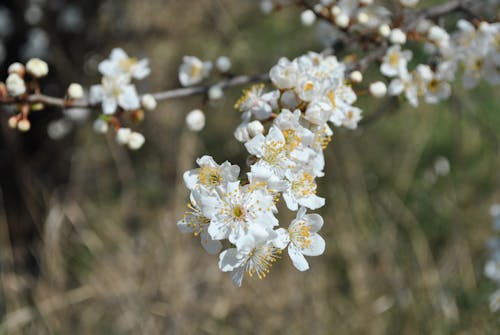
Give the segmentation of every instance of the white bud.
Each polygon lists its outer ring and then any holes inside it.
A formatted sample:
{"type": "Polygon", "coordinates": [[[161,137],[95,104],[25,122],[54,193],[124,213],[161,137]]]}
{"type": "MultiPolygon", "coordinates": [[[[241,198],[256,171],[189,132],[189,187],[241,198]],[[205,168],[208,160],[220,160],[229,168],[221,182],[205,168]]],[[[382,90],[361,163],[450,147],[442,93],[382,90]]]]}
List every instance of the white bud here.
{"type": "Polygon", "coordinates": [[[47,75],[49,70],[48,68],[48,64],[44,61],[38,58],[31,58],[26,64],[26,68],[27,72],[34,76],[34,77],[39,78],[43,77],[47,75]]]}
{"type": "Polygon", "coordinates": [[[361,24],[366,24],[370,19],[369,15],[363,12],[359,12],[357,16],[357,21],[361,24]]]}
{"type": "Polygon", "coordinates": [[[157,106],[157,102],[153,95],[149,94],[146,94],[141,97],[141,104],[143,108],[150,111],[154,110],[157,106]]]}
{"type": "Polygon", "coordinates": [[[349,17],[348,15],[344,13],[341,13],[335,17],[335,23],[338,27],[342,28],[346,28],[349,24],[349,17]]]}
{"type": "Polygon", "coordinates": [[[109,128],[109,126],[107,122],[99,118],[94,121],[93,126],[94,130],[98,133],[99,133],[103,134],[107,132],[109,128]]]}
{"type": "Polygon", "coordinates": [[[341,12],[341,11],[340,7],[336,6],[333,6],[330,11],[331,11],[332,16],[334,16],[334,17],[340,14],[341,12]]]}
{"type": "Polygon", "coordinates": [[[363,76],[361,72],[356,70],[356,71],[351,72],[349,76],[350,80],[355,83],[359,83],[363,80],[363,76]]]}
{"type": "Polygon", "coordinates": [[[67,91],[68,93],[69,98],[74,99],[79,99],[83,98],[84,94],[84,92],[83,88],[80,84],[76,83],[71,83],[73,84],[70,84],[67,91]]]}
{"type": "Polygon", "coordinates": [[[232,65],[230,58],[226,56],[221,56],[217,58],[216,63],[216,67],[220,72],[225,73],[229,71],[232,65]]]}
{"type": "Polygon", "coordinates": [[[360,0],[360,2],[359,0],[360,4],[365,5],[371,5],[373,2],[373,0],[360,0]]]}
{"type": "Polygon", "coordinates": [[[243,143],[248,141],[251,139],[249,134],[247,126],[245,124],[241,124],[236,128],[234,132],[234,136],[238,141],[243,143]]]}
{"type": "Polygon", "coordinates": [[[313,25],[316,20],[316,16],[314,12],[311,10],[309,9],[302,12],[300,17],[301,19],[301,23],[305,26],[309,26],[313,25]]]}
{"type": "Polygon", "coordinates": [[[248,123],[247,127],[248,133],[250,137],[253,137],[264,132],[264,128],[263,124],[259,121],[257,120],[251,121],[253,122],[248,123]]]}
{"type": "Polygon", "coordinates": [[[192,131],[199,131],[203,129],[205,125],[205,117],[204,112],[198,109],[195,109],[188,113],[186,117],[186,123],[188,128],[192,131]]]}
{"type": "Polygon", "coordinates": [[[380,35],[384,37],[388,37],[391,33],[391,29],[389,25],[387,24],[383,24],[379,26],[378,31],[380,35]]]}
{"type": "Polygon", "coordinates": [[[18,118],[17,116],[11,116],[8,120],[8,125],[9,127],[14,129],[17,128],[18,118]]]}
{"type": "Polygon", "coordinates": [[[26,91],[26,86],[24,80],[16,73],[11,73],[7,78],[5,83],[7,87],[8,93],[12,96],[18,96],[24,94],[26,91]]]}
{"type": "Polygon", "coordinates": [[[449,36],[447,32],[442,28],[438,26],[434,25],[428,30],[428,37],[433,41],[438,42],[449,38],[449,36]]]}
{"type": "Polygon", "coordinates": [[[141,134],[137,132],[132,132],[129,136],[128,147],[133,150],[137,150],[138,149],[144,144],[145,140],[144,136],[141,134]]]}
{"type": "Polygon", "coordinates": [[[208,91],[208,96],[210,100],[217,100],[222,98],[224,94],[222,88],[218,85],[213,85],[215,86],[211,86],[208,91]]]}
{"type": "Polygon", "coordinates": [[[390,39],[391,43],[396,44],[405,44],[406,42],[406,35],[401,29],[397,28],[396,28],[392,30],[390,34],[390,39]]]}
{"type": "Polygon", "coordinates": [[[380,98],[385,96],[387,92],[387,88],[386,84],[380,81],[379,81],[372,83],[369,87],[369,91],[371,95],[377,98],[380,98]]]}
{"type": "Polygon", "coordinates": [[[31,126],[30,121],[26,119],[22,119],[17,123],[17,127],[19,131],[24,132],[26,132],[30,130],[31,126]]]}
{"type": "Polygon", "coordinates": [[[130,128],[119,128],[116,134],[116,140],[120,145],[124,145],[129,143],[131,136],[132,132],[130,128]]]}
{"type": "Polygon", "coordinates": [[[479,23],[479,27],[478,27],[481,32],[486,33],[487,33],[490,28],[490,24],[489,23],[485,21],[482,21],[479,23]]]}
{"type": "Polygon", "coordinates": [[[13,62],[8,68],[8,73],[10,74],[15,73],[22,77],[25,73],[25,69],[24,65],[18,62],[13,62]]]}

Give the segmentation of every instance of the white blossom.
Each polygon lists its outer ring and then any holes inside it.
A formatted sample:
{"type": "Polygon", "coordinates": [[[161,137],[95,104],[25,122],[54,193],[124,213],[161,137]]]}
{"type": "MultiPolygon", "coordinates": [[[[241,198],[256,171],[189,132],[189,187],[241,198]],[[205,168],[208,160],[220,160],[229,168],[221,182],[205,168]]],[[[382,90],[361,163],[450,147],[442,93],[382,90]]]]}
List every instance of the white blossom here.
{"type": "Polygon", "coordinates": [[[179,80],[182,86],[189,86],[194,85],[200,83],[203,79],[207,78],[212,68],[212,63],[208,61],[204,62],[198,58],[194,56],[183,56],[183,62],[179,68],[179,72],[178,74],[179,80]]]}

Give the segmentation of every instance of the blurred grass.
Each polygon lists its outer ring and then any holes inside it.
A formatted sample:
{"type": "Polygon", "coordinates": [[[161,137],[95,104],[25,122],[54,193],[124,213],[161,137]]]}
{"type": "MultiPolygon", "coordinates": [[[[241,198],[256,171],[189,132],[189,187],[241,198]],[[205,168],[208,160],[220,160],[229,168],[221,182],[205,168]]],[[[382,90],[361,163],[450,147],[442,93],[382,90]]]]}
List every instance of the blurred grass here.
{"type": "MultiPolygon", "coordinates": [[[[186,111],[204,104],[200,97],[162,103],[157,111],[148,114],[142,128],[148,141],[139,152],[128,152],[92,132],[90,124],[78,131],[80,145],[73,155],[72,179],[64,199],[55,198],[46,226],[45,241],[40,254],[44,274],[34,282],[19,274],[0,272],[7,311],[8,334],[256,334],[498,334],[499,316],[489,313],[487,297],[495,288],[481,273],[487,256],[485,242],[492,233],[488,211],[489,204],[500,201],[499,180],[499,102],[494,88],[484,84],[469,93],[456,84],[451,102],[414,109],[402,101],[388,110],[381,119],[355,131],[338,130],[326,152],[326,177],[321,180],[319,194],[327,197],[327,205],[320,212],[326,220],[322,233],[328,243],[324,256],[310,259],[311,269],[303,274],[294,269],[286,255],[263,281],[245,277],[242,289],[233,287],[229,275],[219,272],[216,257],[206,255],[195,238],[179,234],[175,222],[180,218],[188,195],[181,178],[183,171],[193,168],[196,156],[207,154],[245,166],[244,148],[232,138],[232,131],[239,122],[239,115],[231,108],[241,89],[228,91],[223,101],[203,106],[207,114],[207,128],[198,134],[188,132],[183,124],[186,111]],[[437,176],[433,165],[439,157],[447,157],[451,167],[449,175],[437,176]],[[26,287],[31,287],[34,297],[23,296],[26,287]]],[[[308,50],[321,50],[312,30],[300,28],[297,10],[287,9],[268,17],[262,16],[251,2],[237,1],[109,1],[101,13],[103,23],[95,29],[105,31],[117,25],[108,14],[119,7],[130,30],[139,32],[158,31],[146,38],[114,40],[95,51],[104,58],[117,41],[130,53],[150,57],[153,73],[143,91],[177,86],[176,74],[182,55],[193,54],[209,60],[225,53],[233,59],[235,72],[253,74],[267,71],[282,55],[292,58],[308,50]]],[[[366,116],[376,110],[372,99],[359,99],[366,116]]],[[[8,246],[2,238],[0,254],[8,259],[8,246]]]]}

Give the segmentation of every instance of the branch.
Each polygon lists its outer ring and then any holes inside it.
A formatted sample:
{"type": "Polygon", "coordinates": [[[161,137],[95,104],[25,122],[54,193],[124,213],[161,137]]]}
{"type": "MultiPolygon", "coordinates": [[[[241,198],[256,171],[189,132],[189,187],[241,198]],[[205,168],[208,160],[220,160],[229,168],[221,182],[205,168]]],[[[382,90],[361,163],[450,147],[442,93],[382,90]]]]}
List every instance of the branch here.
{"type": "MultiPolygon", "coordinates": [[[[268,82],[270,79],[267,73],[255,75],[245,75],[237,76],[209,85],[180,88],[154,93],[152,94],[157,101],[160,101],[190,96],[207,94],[210,88],[214,86],[218,86],[224,89],[232,87],[245,85],[257,82],[268,82]]],[[[62,108],[89,108],[96,107],[100,104],[91,104],[87,99],[71,100],[49,96],[41,94],[33,94],[21,98],[7,97],[0,97],[0,104],[7,104],[28,103],[32,104],[37,103],[43,103],[44,105],[62,108]]]]}

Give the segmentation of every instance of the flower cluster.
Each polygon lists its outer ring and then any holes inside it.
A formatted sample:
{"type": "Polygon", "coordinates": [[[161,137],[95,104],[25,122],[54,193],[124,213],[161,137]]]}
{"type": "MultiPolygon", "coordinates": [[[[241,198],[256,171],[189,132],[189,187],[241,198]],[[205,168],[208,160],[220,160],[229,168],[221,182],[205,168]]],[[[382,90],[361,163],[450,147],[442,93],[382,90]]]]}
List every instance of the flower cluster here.
{"type": "Polygon", "coordinates": [[[426,37],[426,48],[437,60],[432,65],[418,64],[413,71],[409,71],[407,66],[412,57],[411,50],[401,50],[401,45],[395,45],[389,48],[384,57],[380,70],[383,75],[393,78],[389,85],[388,94],[396,96],[403,94],[407,100],[412,106],[417,107],[420,99],[431,104],[447,99],[451,93],[451,81],[455,79],[456,70],[462,65],[464,69],[463,84],[464,88],[471,88],[477,85],[481,77],[495,86],[500,83],[500,74],[498,70],[500,63],[499,41],[500,37],[500,24],[490,24],[486,22],[480,22],[476,27],[471,23],[463,19],[457,22],[458,31],[450,36],[444,29],[428,21],[424,20],[419,23],[418,30],[426,37]]]}
{"type": "Polygon", "coordinates": [[[116,132],[116,139],[119,144],[126,145],[131,149],[137,149],[141,147],[145,140],[142,134],[133,131],[129,128],[123,127],[121,123],[124,113],[128,112],[131,121],[138,122],[143,120],[143,111],[141,107],[148,110],[153,110],[156,106],[156,101],[152,95],[145,95],[140,98],[132,79],[141,80],[149,75],[150,71],[147,59],[139,60],[128,56],[121,48],[116,48],[112,50],[109,58],[101,62],[98,67],[100,72],[103,76],[100,84],[91,86],[89,99],[91,104],[101,104],[103,115],[94,122],[94,129],[98,132],[104,133],[108,131],[108,125],[112,125],[116,132]]]}
{"type": "MultiPolygon", "coordinates": [[[[497,284],[498,290],[490,296],[490,309],[494,312],[500,311],[500,237],[495,237],[490,240],[488,244],[490,251],[490,258],[486,263],[484,268],[484,272],[486,276],[497,284]]],[[[493,219],[493,225],[494,229],[498,232],[500,231],[500,204],[493,204],[490,209],[490,213],[493,219]]]]}
{"type": "Polygon", "coordinates": [[[270,77],[276,89],[266,92],[263,85],[256,85],[246,91],[235,106],[242,114],[243,122],[238,127],[235,133],[236,138],[245,144],[252,163],[245,179],[239,180],[240,168],[227,162],[219,165],[209,156],[204,156],[197,161],[199,168],[184,173],[184,182],[191,193],[188,208],[183,219],[177,223],[181,231],[193,233],[200,236],[202,245],[210,254],[219,254],[219,266],[221,271],[230,272],[236,285],[240,286],[245,272],[263,278],[281,253],[286,248],[294,266],[302,272],[310,267],[304,256],[316,256],[324,253],[325,243],[318,233],[324,222],[319,214],[308,214],[306,210],[316,210],[325,205],[325,199],[316,195],[317,189],[316,178],[324,175],[324,160],[323,151],[333,133],[328,123],[355,129],[360,118],[361,110],[351,105],[356,99],[356,95],[344,79],[345,66],[334,57],[311,52],[292,61],[283,58],[270,71],[270,77]],[[282,199],[288,209],[297,212],[296,217],[286,228],[281,227],[277,218],[277,203],[282,199]],[[223,250],[223,240],[227,240],[232,247],[223,250]]]}

